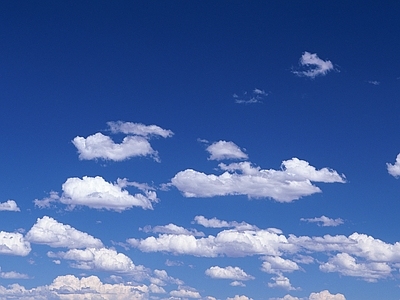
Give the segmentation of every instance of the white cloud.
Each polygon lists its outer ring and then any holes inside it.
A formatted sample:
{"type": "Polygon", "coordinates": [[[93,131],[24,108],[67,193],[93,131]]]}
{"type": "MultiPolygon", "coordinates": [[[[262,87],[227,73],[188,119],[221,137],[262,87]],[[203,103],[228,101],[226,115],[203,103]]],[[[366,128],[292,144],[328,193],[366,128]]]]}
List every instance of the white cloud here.
{"type": "Polygon", "coordinates": [[[0,254],[14,255],[21,256],[25,256],[29,254],[31,250],[31,248],[30,243],[26,240],[22,234],[18,233],[12,233],[8,232],[0,231],[0,254]]]}
{"type": "Polygon", "coordinates": [[[38,218],[37,221],[26,235],[25,239],[26,238],[29,242],[39,244],[45,244],[51,247],[83,248],[89,247],[93,247],[97,248],[104,247],[102,243],[99,239],[95,238],[84,232],[77,230],[69,225],[67,225],[58,222],[52,218],[45,215],[42,219],[38,218]]]}
{"type": "Polygon", "coordinates": [[[139,276],[140,277],[147,277],[148,270],[147,270],[142,266],[136,266],[129,257],[112,249],[102,248],[98,249],[94,248],[88,248],[83,250],[77,249],[72,249],[66,252],[60,252],[56,253],[52,252],[48,252],[48,256],[52,258],[62,258],[62,259],[74,261],[75,262],[70,265],[75,268],[87,270],[97,270],[111,272],[125,273],[139,276]]]}
{"type": "Polygon", "coordinates": [[[318,54],[312,54],[308,52],[304,52],[299,62],[300,65],[305,67],[309,67],[309,69],[304,71],[293,71],[293,73],[299,76],[303,76],[313,78],[320,76],[326,75],[328,72],[334,69],[332,62],[328,60],[325,61],[321,59],[316,55],[318,54]]]}
{"type": "Polygon", "coordinates": [[[211,154],[209,158],[209,160],[215,160],[236,159],[247,159],[248,157],[236,144],[230,141],[225,141],[221,140],[217,142],[215,142],[206,148],[207,151],[211,154]]]}
{"type": "Polygon", "coordinates": [[[26,274],[19,273],[14,271],[10,271],[8,272],[0,272],[0,278],[7,279],[29,279],[29,276],[26,274]]]}
{"type": "Polygon", "coordinates": [[[170,295],[174,297],[190,298],[194,298],[196,299],[201,298],[201,294],[200,296],[199,292],[186,289],[180,288],[182,289],[176,290],[174,290],[170,292],[170,295]]]}
{"type": "Polygon", "coordinates": [[[250,298],[244,295],[236,295],[233,297],[228,297],[227,300],[252,300],[252,298],[250,298]]]}
{"type": "Polygon", "coordinates": [[[234,281],[229,284],[232,286],[236,286],[245,287],[246,286],[243,282],[239,281],[234,281]]]}
{"type": "Polygon", "coordinates": [[[229,222],[222,220],[220,220],[216,218],[208,219],[203,216],[197,216],[194,218],[194,222],[205,227],[210,228],[234,228],[237,230],[255,230],[259,229],[256,226],[249,224],[245,222],[239,222],[241,223],[234,221],[229,222]]]}
{"type": "Polygon", "coordinates": [[[373,80],[375,81],[370,80],[370,81],[367,82],[373,85],[378,85],[381,83],[379,81],[373,80]]]}
{"type": "Polygon", "coordinates": [[[167,130],[160,127],[156,125],[146,125],[139,123],[126,122],[120,121],[115,122],[107,122],[107,126],[108,125],[112,133],[120,133],[137,135],[146,137],[151,136],[160,136],[164,138],[170,137],[174,134],[171,130],[167,130]]]}
{"type": "Polygon", "coordinates": [[[268,286],[272,288],[281,288],[287,290],[297,290],[291,284],[289,278],[286,277],[280,274],[276,276],[271,278],[274,282],[272,283],[268,283],[268,286]]]}
{"type": "MultiPolygon", "coordinates": [[[[343,224],[343,220],[340,218],[335,219],[329,218],[323,215],[324,216],[322,216],[318,218],[301,218],[301,221],[304,221],[312,223],[320,223],[325,227],[328,226],[337,226],[343,224]]],[[[319,225],[321,224],[317,224],[319,225]]]]}
{"type": "Polygon", "coordinates": [[[262,265],[262,271],[273,274],[280,274],[283,272],[292,272],[300,269],[298,265],[295,262],[288,259],[283,259],[282,257],[276,256],[265,256],[267,257],[263,257],[264,261],[262,265]]]}
{"type": "Polygon", "coordinates": [[[318,293],[311,293],[309,297],[309,300],[346,300],[346,299],[343,294],[332,294],[327,290],[325,290],[318,293]]]}
{"type": "Polygon", "coordinates": [[[306,298],[302,298],[294,297],[290,295],[286,295],[282,298],[271,298],[268,300],[307,300],[306,298]]]}
{"type": "Polygon", "coordinates": [[[333,257],[328,260],[328,262],[323,264],[319,267],[321,271],[326,272],[338,272],[343,275],[357,277],[359,277],[367,281],[375,282],[378,279],[385,278],[391,275],[392,269],[387,263],[381,262],[357,263],[355,258],[346,253],[340,253],[333,257]]]}
{"type": "Polygon", "coordinates": [[[387,165],[387,169],[390,175],[394,176],[395,177],[399,177],[400,175],[400,154],[398,154],[396,158],[396,162],[393,165],[389,163],[385,164],[387,165]]]}
{"type": "MultiPolygon", "coordinates": [[[[158,200],[155,191],[147,191],[143,194],[130,195],[127,190],[125,190],[117,183],[113,184],[106,181],[101,176],[91,177],[84,176],[82,179],[78,178],[68,178],[66,182],[62,185],[63,195],[59,196],[53,192],[50,197],[42,200],[35,200],[35,205],[39,207],[48,207],[51,202],[58,201],[69,206],[71,209],[78,205],[82,205],[97,209],[103,209],[121,211],[137,206],[141,207],[144,209],[152,209],[152,202],[157,202],[158,200]]],[[[122,179],[123,184],[127,184],[122,179]]]]}
{"type": "Polygon", "coordinates": [[[20,208],[19,208],[14,200],[9,200],[3,203],[0,203],[0,211],[10,211],[19,212],[20,210],[20,208]]]}
{"type": "Polygon", "coordinates": [[[235,103],[240,104],[246,104],[263,103],[263,101],[268,95],[268,93],[263,90],[256,88],[251,92],[249,94],[248,92],[244,92],[241,97],[235,93],[233,96],[235,103]]]}
{"type": "Polygon", "coordinates": [[[321,182],[330,183],[337,182],[344,183],[345,179],[334,170],[328,168],[324,168],[317,170],[307,162],[293,157],[291,160],[282,161],[282,170],[263,170],[258,167],[254,167],[248,162],[233,163],[228,165],[223,164],[219,164],[220,169],[226,172],[220,175],[210,175],[190,169],[185,170],[178,173],[171,179],[171,184],[178,188],[182,192],[185,197],[207,197],[231,195],[246,195],[250,198],[271,198],[279,202],[288,202],[322,191],[310,182],[321,182]]]}
{"type": "Polygon", "coordinates": [[[73,139],[72,142],[77,149],[81,160],[104,159],[106,160],[121,161],[138,156],[151,156],[156,160],[158,160],[158,155],[156,151],[152,149],[151,145],[146,138],[139,136],[128,136],[123,139],[122,143],[118,144],[114,143],[111,138],[100,133],[95,133],[97,134],[91,135],[86,138],[78,136],[73,139]]]}
{"type": "Polygon", "coordinates": [[[170,224],[163,226],[156,226],[152,228],[151,226],[145,226],[142,230],[147,233],[150,232],[156,233],[175,234],[189,235],[198,236],[202,237],[205,234],[203,232],[199,232],[195,229],[186,229],[180,226],[170,223],[170,224]]]}
{"type": "Polygon", "coordinates": [[[240,268],[238,267],[234,267],[230,266],[222,268],[218,266],[213,266],[206,270],[205,273],[208,276],[215,279],[224,279],[239,280],[243,281],[250,280],[254,279],[254,277],[248,274],[240,268]]]}
{"type": "Polygon", "coordinates": [[[150,278],[150,281],[155,284],[163,286],[167,284],[168,283],[179,285],[181,285],[185,283],[181,280],[168,275],[166,271],[164,270],[159,270],[157,269],[153,271],[155,277],[150,278]]]}

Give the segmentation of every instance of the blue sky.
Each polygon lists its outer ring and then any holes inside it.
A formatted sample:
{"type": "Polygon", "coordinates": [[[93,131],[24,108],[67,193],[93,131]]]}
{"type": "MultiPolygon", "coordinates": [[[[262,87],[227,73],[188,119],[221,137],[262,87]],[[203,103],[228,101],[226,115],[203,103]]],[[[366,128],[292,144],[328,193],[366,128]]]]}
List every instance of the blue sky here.
{"type": "Polygon", "coordinates": [[[397,138],[400,127],[400,68],[398,35],[400,2],[368,3],[356,1],[79,1],[5,1],[0,4],[0,94],[2,106],[0,110],[2,185],[0,203],[0,299],[216,299],[237,300],[400,299],[400,243],[398,214],[400,163],[400,142],[397,138]]]}

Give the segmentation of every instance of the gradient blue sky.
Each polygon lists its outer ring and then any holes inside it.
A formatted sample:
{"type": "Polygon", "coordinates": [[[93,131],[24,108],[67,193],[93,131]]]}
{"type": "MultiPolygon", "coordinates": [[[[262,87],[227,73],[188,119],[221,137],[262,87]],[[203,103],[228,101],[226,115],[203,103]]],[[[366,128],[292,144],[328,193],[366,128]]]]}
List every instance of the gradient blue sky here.
{"type": "Polygon", "coordinates": [[[0,242],[0,299],[277,299],[293,300],[400,299],[400,243],[398,210],[400,163],[395,160],[400,151],[400,82],[399,1],[303,1],[1,1],[0,6],[0,127],[2,139],[1,155],[0,242]]]}

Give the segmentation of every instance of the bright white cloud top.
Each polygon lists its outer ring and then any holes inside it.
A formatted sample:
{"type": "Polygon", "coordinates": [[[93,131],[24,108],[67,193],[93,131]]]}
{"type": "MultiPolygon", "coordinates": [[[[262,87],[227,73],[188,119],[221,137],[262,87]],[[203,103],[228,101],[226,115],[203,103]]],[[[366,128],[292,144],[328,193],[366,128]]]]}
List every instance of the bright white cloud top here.
{"type": "Polygon", "coordinates": [[[19,212],[20,210],[20,209],[17,204],[14,200],[9,200],[3,203],[0,203],[0,211],[10,211],[19,212]]]}
{"type": "Polygon", "coordinates": [[[314,78],[318,76],[323,76],[334,69],[332,62],[328,60],[325,61],[319,58],[316,53],[312,54],[306,51],[307,52],[304,52],[300,59],[299,63],[300,65],[305,67],[309,67],[309,69],[304,71],[294,71],[293,73],[299,76],[303,76],[307,77],[314,78]]]}
{"type": "Polygon", "coordinates": [[[248,274],[240,268],[238,267],[234,267],[230,266],[226,267],[213,266],[206,270],[205,273],[208,277],[209,276],[214,279],[225,279],[236,280],[245,281],[249,280],[254,279],[254,277],[248,274]]]}
{"type": "Polygon", "coordinates": [[[398,154],[396,158],[396,162],[393,164],[388,163],[386,164],[389,174],[395,177],[399,177],[400,175],[400,154],[398,154]]]}
{"type": "Polygon", "coordinates": [[[209,160],[218,160],[235,159],[239,159],[243,160],[248,158],[247,154],[246,154],[234,143],[229,141],[225,141],[221,140],[222,141],[215,142],[209,146],[206,149],[210,154],[209,160]]]}
{"type": "Polygon", "coordinates": [[[335,183],[334,182],[344,183],[345,179],[343,175],[339,175],[337,171],[327,168],[323,168],[319,170],[312,166],[306,161],[295,158],[290,160],[282,161],[282,170],[275,170],[271,169],[267,170],[252,166],[249,162],[234,163],[227,165],[223,163],[219,164],[220,170],[225,171],[222,175],[207,174],[190,169],[185,170],[178,173],[171,179],[171,184],[180,190],[185,197],[208,197],[232,195],[245,195],[251,198],[270,198],[280,202],[290,202],[299,198],[321,192],[321,189],[311,183],[314,182],[335,183]]]}
{"type": "Polygon", "coordinates": [[[23,256],[29,255],[28,254],[30,253],[31,249],[30,243],[25,239],[23,235],[19,233],[15,233],[0,231],[0,254],[23,256]]]}

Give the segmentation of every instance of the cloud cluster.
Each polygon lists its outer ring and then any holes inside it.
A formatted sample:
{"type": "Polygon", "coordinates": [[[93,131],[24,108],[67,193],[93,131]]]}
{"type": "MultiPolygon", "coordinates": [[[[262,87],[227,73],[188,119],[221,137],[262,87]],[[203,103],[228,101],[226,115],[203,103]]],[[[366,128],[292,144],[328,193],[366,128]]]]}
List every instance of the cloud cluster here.
{"type": "Polygon", "coordinates": [[[179,172],[171,179],[171,184],[180,190],[185,197],[208,197],[232,195],[245,195],[251,198],[271,198],[279,202],[290,202],[299,198],[321,192],[321,190],[311,182],[319,182],[330,183],[337,182],[344,183],[345,179],[343,175],[339,175],[337,171],[327,168],[323,168],[319,170],[312,166],[306,161],[297,158],[293,158],[282,162],[281,170],[263,169],[254,166],[249,162],[234,163],[227,165],[223,163],[219,164],[220,169],[225,172],[220,175],[208,174],[189,169],[179,172]]]}
{"type": "Polygon", "coordinates": [[[109,122],[107,123],[112,133],[122,133],[128,135],[123,139],[121,143],[116,143],[108,136],[98,133],[88,136],[87,138],[78,136],[73,139],[72,142],[77,149],[81,160],[87,160],[100,159],[117,161],[121,161],[138,156],[151,156],[157,161],[159,161],[158,154],[151,146],[148,139],[153,136],[160,136],[164,138],[173,136],[173,131],[162,129],[161,127],[154,125],[144,125],[139,123],[135,123],[118,121],[119,122],[109,122]]]}
{"type": "Polygon", "coordinates": [[[304,52],[300,59],[299,64],[304,67],[308,67],[309,69],[302,71],[293,71],[293,73],[299,76],[303,76],[311,78],[314,78],[318,76],[324,76],[330,71],[334,69],[332,62],[328,60],[325,61],[319,58],[316,53],[312,54],[308,52],[304,52]]]}
{"type": "Polygon", "coordinates": [[[0,203],[0,211],[10,211],[19,212],[20,210],[20,208],[19,208],[14,200],[9,200],[3,203],[0,203]]]}
{"type": "Polygon", "coordinates": [[[129,185],[125,180],[120,180],[116,183],[112,183],[105,181],[101,176],[92,177],[84,176],[82,179],[74,177],[75,178],[68,178],[62,186],[63,192],[61,196],[54,192],[50,194],[50,196],[41,200],[34,200],[35,205],[41,208],[48,207],[54,202],[58,201],[69,206],[70,210],[76,206],[87,206],[91,208],[113,210],[119,212],[136,206],[145,209],[152,209],[152,202],[156,202],[158,201],[156,193],[151,190],[145,190],[143,194],[130,195],[128,191],[123,188],[129,185]]]}

